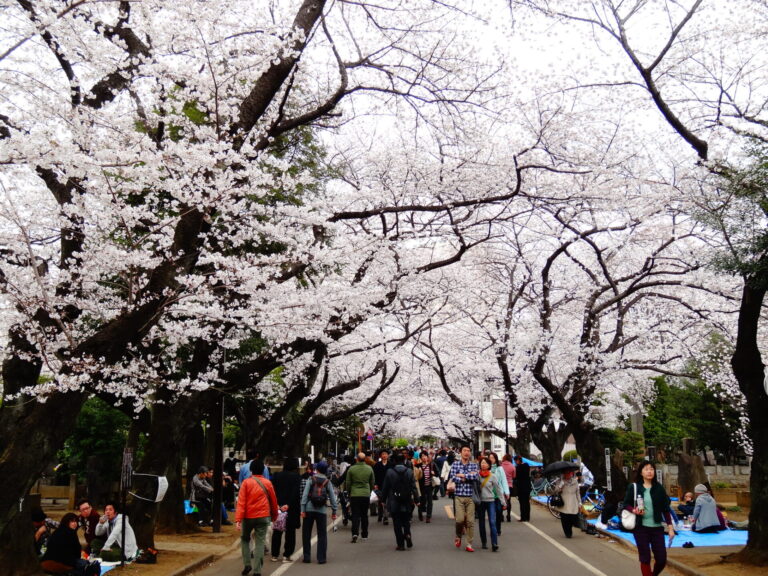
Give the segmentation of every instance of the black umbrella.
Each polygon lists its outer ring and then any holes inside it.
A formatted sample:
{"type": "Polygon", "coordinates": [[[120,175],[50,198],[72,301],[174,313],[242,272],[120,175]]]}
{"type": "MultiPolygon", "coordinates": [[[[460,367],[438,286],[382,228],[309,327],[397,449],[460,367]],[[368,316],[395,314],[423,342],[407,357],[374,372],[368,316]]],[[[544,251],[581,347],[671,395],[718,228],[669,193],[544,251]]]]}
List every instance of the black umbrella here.
{"type": "Polygon", "coordinates": [[[578,470],[581,466],[577,463],[562,461],[558,461],[548,464],[544,469],[544,474],[547,475],[554,474],[558,474],[570,470],[578,470]]]}

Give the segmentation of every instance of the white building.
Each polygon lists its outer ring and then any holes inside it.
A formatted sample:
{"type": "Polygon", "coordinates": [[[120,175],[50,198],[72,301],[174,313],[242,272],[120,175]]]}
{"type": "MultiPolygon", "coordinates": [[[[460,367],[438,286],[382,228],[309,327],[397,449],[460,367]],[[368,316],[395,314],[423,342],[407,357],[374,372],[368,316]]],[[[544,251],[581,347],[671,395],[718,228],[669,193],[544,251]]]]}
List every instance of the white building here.
{"type": "MultiPolygon", "coordinates": [[[[492,395],[486,395],[480,403],[479,411],[480,419],[488,425],[480,425],[475,427],[474,432],[477,450],[491,450],[500,456],[507,452],[503,437],[506,429],[511,440],[516,438],[516,427],[513,414],[507,410],[505,414],[505,399],[503,393],[499,392],[492,395]],[[497,431],[501,433],[501,437],[492,432],[497,431]]],[[[509,453],[513,452],[510,446],[509,453]]]]}

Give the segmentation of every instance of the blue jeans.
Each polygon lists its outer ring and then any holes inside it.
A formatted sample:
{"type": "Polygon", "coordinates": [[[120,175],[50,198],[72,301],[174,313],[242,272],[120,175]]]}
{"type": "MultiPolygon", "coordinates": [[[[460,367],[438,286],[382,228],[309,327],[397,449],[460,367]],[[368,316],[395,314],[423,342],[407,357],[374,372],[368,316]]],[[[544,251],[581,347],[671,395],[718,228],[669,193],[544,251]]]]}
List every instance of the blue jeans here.
{"type": "Polygon", "coordinates": [[[302,524],[302,535],[303,559],[307,562],[311,561],[311,548],[312,530],[313,524],[317,524],[317,559],[318,563],[325,563],[327,551],[327,516],[325,513],[311,512],[307,511],[302,524]]]}
{"type": "Polygon", "coordinates": [[[487,546],[486,528],[485,525],[485,517],[487,513],[491,536],[491,543],[494,547],[498,546],[498,537],[496,527],[496,514],[497,508],[495,500],[493,501],[482,501],[479,512],[479,529],[482,546],[487,546]]]}

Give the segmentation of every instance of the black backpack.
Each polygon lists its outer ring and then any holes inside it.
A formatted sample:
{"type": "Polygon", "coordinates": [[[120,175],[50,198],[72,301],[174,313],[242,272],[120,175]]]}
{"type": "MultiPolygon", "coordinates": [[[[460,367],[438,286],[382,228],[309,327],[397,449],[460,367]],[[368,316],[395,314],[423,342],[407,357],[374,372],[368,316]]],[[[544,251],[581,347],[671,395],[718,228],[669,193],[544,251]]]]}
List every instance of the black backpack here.
{"type": "Polygon", "coordinates": [[[411,492],[407,480],[407,470],[404,472],[395,471],[398,477],[399,481],[393,488],[392,495],[396,502],[401,505],[409,505],[411,502],[411,492]]]}
{"type": "Polygon", "coordinates": [[[327,499],[326,486],[328,482],[328,479],[321,480],[313,476],[309,494],[309,501],[316,507],[321,507],[325,505],[327,499]]]}

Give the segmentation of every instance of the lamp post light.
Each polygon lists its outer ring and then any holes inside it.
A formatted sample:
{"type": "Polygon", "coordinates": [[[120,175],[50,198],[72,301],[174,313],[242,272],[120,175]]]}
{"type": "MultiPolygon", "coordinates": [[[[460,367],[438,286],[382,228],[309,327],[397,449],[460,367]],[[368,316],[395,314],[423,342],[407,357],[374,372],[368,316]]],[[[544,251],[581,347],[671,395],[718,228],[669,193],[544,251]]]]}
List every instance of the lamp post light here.
{"type": "Polygon", "coordinates": [[[508,409],[509,403],[508,396],[508,392],[505,388],[504,393],[504,405],[505,411],[504,409],[505,419],[505,454],[509,455],[509,443],[508,414],[508,409]]]}

